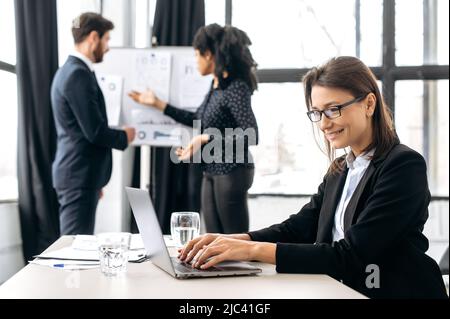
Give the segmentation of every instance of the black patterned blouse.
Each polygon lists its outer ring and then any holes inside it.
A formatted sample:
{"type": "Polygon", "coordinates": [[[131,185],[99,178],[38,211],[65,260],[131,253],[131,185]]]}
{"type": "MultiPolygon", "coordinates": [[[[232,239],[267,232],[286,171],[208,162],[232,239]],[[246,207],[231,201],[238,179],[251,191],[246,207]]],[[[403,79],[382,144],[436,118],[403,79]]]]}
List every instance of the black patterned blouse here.
{"type": "Polygon", "coordinates": [[[228,174],[238,167],[242,166],[254,168],[253,159],[248,149],[249,145],[254,145],[258,144],[258,129],[257,122],[251,107],[251,98],[252,92],[246,83],[240,79],[236,79],[231,81],[225,89],[216,89],[212,87],[201,105],[195,113],[168,105],[163,113],[169,116],[178,122],[188,126],[193,126],[195,120],[201,120],[201,133],[210,135],[210,142],[201,149],[204,155],[207,147],[207,154],[215,156],[213,161],[207,160],[202,155],[202,167],[205,172],[212,175],[219,175],[228,174]],[[215,151],[219,141],[216,139],[221,139],[222,151],[220,155],[215,151]],[[221,134],[216,134],[210,129],[217,129],[221,134]],[[225,134],[228,132],[233,131],[233,134],[225,134]]]}

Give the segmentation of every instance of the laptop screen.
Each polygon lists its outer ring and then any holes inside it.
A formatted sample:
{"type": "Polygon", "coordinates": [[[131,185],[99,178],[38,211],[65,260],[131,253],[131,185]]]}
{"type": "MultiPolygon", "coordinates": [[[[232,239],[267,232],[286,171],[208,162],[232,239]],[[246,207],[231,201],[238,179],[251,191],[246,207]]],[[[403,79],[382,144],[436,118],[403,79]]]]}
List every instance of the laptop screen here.
{"type": "Polygon", "coordinates": [[[148,191],[134,188],[126,187],[126,192],[140,233],[144,244],[145,249],[151,260],[154,264],[174,276],[175,274],[168,250],[165,244],[163,235],[151,200],[148,191]]]}

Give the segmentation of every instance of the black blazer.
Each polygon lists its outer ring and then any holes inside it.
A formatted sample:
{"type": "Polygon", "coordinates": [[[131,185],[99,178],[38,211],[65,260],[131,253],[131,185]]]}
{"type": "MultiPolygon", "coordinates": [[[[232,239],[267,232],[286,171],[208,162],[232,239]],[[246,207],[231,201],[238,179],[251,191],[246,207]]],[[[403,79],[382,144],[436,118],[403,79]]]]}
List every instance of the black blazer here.
{"type": "Polygon", "coordinates": [[[302,208],[299,213],[280,224],[258,231],[248,233],[254,241],[277,242],[276,257],[276,268],[279,273],[327,274],[369,297],[376,298],[448,298],[438,264],[425,254],[429,245],[427,239],[422,233],[428,214],[428,205],[430,201],[430,194],[427,183],[426,163],[420,154],[401,144],[396,144],[388,154],[372,161],[356,189],[346,209],[344,217],[344,226],[345,238],[337,242],[332,242],[332,229],[335,213],[345,182],[348,170],[338,173],[326,175],[316,194],[312,196],[311,201],[302,208]],[[380,287],[368,289],[365,281],[373,282],[369,276],[374,274],[373,269],[367,266],[376,264],[379,268],[380,287]]]}
{"type": "Polygon", "coordinates": [[[51,90],[52,107],[57,131],[57,150],[55,159],[52,166],[53,186],[59,190],[79,188],[99,189],[106,185],[110,178],[112,167],[112,148],[123,150],[128,146],[127,137],[125,132],[121,130],[109,129],[104,98],[94,74],[83,61],[73,56],[69,56],[68,60],[57,72],[54,78],[51,90]]]}

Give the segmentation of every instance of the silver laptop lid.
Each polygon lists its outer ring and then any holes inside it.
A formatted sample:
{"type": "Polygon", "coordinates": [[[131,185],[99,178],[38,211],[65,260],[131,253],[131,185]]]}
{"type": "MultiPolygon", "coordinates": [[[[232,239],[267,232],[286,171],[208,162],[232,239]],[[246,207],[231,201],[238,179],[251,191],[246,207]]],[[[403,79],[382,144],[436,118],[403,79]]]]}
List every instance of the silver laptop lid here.
{"type": "Polygon", "coordinates": [[[134,188],[126,187],[126,192],[140,233],[147,253],[153,263],[173,276],[176,276],[169,253],[165,244],[163,235],[151,200],[148,192],[144,190],[134,188]]]}

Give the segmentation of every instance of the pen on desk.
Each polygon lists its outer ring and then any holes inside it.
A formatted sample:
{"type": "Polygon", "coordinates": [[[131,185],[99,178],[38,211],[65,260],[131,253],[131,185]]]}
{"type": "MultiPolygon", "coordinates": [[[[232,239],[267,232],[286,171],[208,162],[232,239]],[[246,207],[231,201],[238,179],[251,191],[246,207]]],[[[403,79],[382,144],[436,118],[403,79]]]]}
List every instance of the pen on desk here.
{"type": "Polygon", "coordinates": [[[53,267],[58,268],[63,268],[67,266],[97,266],[100,264],[94,263],[89,263],[85,264],[66,264],[68,265],[64,264],[53,264],[53,267]]]}

